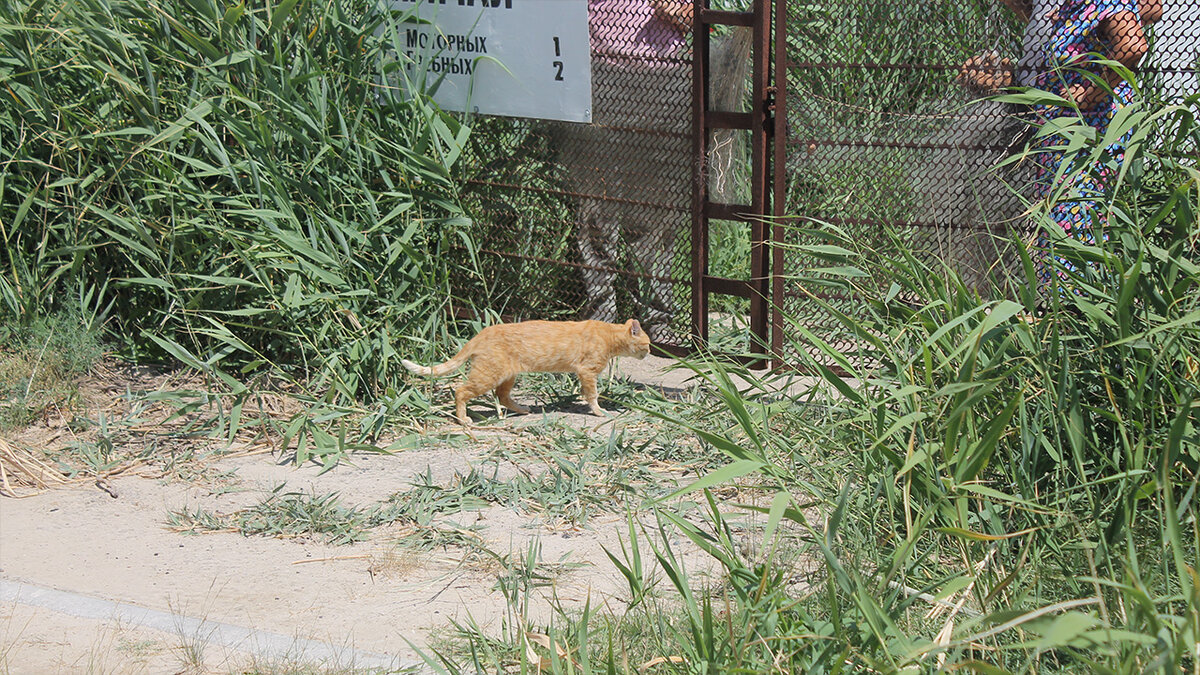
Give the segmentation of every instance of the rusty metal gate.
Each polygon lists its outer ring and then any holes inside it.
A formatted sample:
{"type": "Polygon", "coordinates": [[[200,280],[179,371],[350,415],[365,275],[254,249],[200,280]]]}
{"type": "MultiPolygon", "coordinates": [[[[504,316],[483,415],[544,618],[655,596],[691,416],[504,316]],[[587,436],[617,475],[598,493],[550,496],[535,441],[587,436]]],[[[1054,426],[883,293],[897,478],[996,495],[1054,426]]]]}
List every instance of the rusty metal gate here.
{"type": "Polygon", "coordinates": [[[768,353],[771,282],[777,275],[770,242],[779,235],[765,217],[771,212],[770,154],[784,118],[776,113],[776,87],[772,85],[771,43],[772,3],[768,0],[753,0],[746,12],[713,9],[705,2],[696,2],[693,72],[693,139],[696,164],[693,179],[692,232],[692,296],[691,333],[700,345],[748,357],[753,366],[764,362],[749,355],[768,353]],[[748,95],[734,100],[713,94],[728,67],[713,51],[713,33],[719,28],[749,33],[750,85],[748,95]],[[714,147],[733,142],[740,131],[748,148],[748,200],[737,202],[722,198],[712,181],[722,175],[714,169],[714,147]],[[713,269],[714,226],[723,221],[748,242],[739,260],[729,261],[721,271],[713,269]],[[742,332],[744,339],[713,345],[713,322],[735,335],[742,332]],[[712,300],[712,296],[725,296],[720,308],[712,300]]]}
{"type": "MultiPolygon", "coordinates": [[[[979,287],[1006,273],[1006,236],[1019,225],[1029,178],[1020,171],[994,173],[988,169],[1013,149],[1024,122],[1005,104],[979,100],[985,92],[962,82],[963,65],[974,58],[985,75],[1007,70],[1012,84],[1034,84],[1031,54],[1049,29],[1048,0],[1031,1],[1029,17],[1009,11],[997,0],[912,3],[884,0],[814,3],[797,0],[693,0],[681,30],[647,0],[590,0],[589,7],[593,62],[593,124],[585,125],[493,118],[476,122],[463,197],[473,218],[468,246],[455,252],[472,272],[454,280],[456,293],[513,318],[641,318],[660,347],[682,353],[701,346],[725,352],[783,356],[785,314],[838,342],[837,329],[805,300],[822,290],[803,287],[794,272],[814,265],[796,244],[807,243],[797,221],[819,220],[869,242],[887,227],[899,231],[914,250],[930,261],[945,261],[979,287]]],[[[1145,81],[1167,99],[1196,92],[1196,46],[1200,41],[1200,0],[1166,4],[1165,18],[1150,31],[1151,51],[1140,67],[1145,81]]]]}

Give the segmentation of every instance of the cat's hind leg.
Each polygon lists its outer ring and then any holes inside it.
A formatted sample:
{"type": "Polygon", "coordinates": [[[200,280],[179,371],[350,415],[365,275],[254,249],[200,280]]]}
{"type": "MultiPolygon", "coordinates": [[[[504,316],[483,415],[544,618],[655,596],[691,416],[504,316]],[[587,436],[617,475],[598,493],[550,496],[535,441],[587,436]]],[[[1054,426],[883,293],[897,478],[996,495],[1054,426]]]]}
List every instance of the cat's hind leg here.
{"type": "Polygon", "coordinates": [[[461,424],[468,427],[472,426],[471,421],[466,412],[466,406],[470,400],[479,396],[494,388],[495,384],[489,381],[481,382],[474,378],[469,378],[455,389],[456,416],[461,424]]]}
{"type": "Polygon", "coordinates": [[[511,377],[502,364],[498,364],[491,360],[481,358],[477,355],[467,379],[456,389],[456,411],[459,421],[466,426],[470,426],[470,419],[466,413],[466,405],[472,399],[492,390],[501,387],[505,381],[511,377]]]}
{"type": "Polygon", "coordinates": [[[459,422],[464,426],[468,427],[472,426],[471,421],[466,412],[466,404],[473,398],[483,393],[487,389],[478,389],[472,387],[470,381],[467,381],[455,389],[456,416],[459,422]]]}
{"type": "Polygon", "coordinates": [[[511,392],[515,384],[515,376],[507,379],[499,384],[495,391],[497,397],[501,404],[511,411],[522,414],[526,414],[530,412],[529,408],[521,405],[514,401],[511,397],[511,392]]]}

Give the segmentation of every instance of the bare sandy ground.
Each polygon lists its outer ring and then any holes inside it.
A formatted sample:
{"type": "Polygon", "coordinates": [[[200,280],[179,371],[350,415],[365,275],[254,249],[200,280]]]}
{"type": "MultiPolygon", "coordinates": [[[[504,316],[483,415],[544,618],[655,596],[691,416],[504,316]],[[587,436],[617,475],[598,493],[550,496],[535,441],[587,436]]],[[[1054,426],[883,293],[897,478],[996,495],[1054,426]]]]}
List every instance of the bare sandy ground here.
{"type": "MultiPolygon", "coordinates": [[[[295,662],[322,663],[331,668],[388,665],[396,669],[419,662],[417,651],[453,622],[472,622],[497,633],[513,616],[497,583],[499,563],[465,559],[454,548],[410,555],[394,547],[390,527],[375,528],[367,541],[336,547],[312,538],[280,539],[243,536],[237,533],[185,534],[167,529],[167,512],[186,507],[228,512],[256,501],[272,488],[339,494],[347,505],[379,503],[429,470],[437,480],[467,471],[489,449],[517,436],[488,431],[475,443],[438,445],[391,455],[361,454],[321,476],[316,466],[296,467],[268,454],[217,461],[215,470],[232,471],[231,492],[200,484],[129,475],[107,481],[113,496],[90,483],[48,491],[23,499],[0,498],[0,668],[10,673],[126,673],[235,672],[295,662]]],[[[627,526],[624,512],[591,516],[583,528],[568,528],[519,510],[495,506],[454,516],[463,526],[475,526],[487,548],[499,555],[521,557],[538,541],[543,562],[567,564],[548,586],[540,588],[529,618],[535,621],[547,617],[550,597],[568,607],[620,605],[624,583],[603,549],[618,551],[627,526]]],[[[683,389],[688,372],[665,370],[671,361],[650,357],[643,361],[622,360],[617,367],[624,376],[647,386],[683,389]]],[[[601,419],[576,412],[583,406],[543,413],[582,428],[596,428],[601,419]]],[[[693,554],[693,570],[701,573],[707,562],[693,554]]],[[[624,425],[629,415],[618,415],[604,425],[624,425]]],[[[612,427],[600,426],[594,433],[609,435],[612,427]]]]}

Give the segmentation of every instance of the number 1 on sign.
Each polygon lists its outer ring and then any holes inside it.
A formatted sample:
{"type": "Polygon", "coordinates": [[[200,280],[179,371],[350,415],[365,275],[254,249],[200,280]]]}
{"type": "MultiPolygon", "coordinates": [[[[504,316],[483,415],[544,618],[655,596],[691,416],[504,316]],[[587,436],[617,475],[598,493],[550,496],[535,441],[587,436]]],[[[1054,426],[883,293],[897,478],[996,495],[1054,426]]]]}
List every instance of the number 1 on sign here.
{"type": "Polygon", "coordinates": [[[556,36],[553,39],[555,47],[555,56],[560,58],[561,54],[560,43],[560,38],[556,36]]]}

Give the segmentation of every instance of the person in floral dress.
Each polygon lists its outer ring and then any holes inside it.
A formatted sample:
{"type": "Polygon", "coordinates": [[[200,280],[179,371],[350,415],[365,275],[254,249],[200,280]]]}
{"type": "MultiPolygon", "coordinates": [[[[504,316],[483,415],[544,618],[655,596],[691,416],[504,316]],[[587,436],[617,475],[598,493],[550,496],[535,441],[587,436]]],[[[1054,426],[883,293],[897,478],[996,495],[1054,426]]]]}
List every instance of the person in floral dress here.
{"type": "MultiPolygon", "coordinates": [[[[1098,62],[1098,58],[1116,61],[1133,70],[1148,50],[1143,26],[1162,18],[1161,0],[1064,0],[1049,4],[1044,20],[1049,27],[1047,38],[1032,61],[1038,69],[1034,87],[1061,96],[1068,105],[1043,104],[1034,106],[1032,112],[1037,123],[1043,125],[1063,117],[1077,116],[1103,137],[1116,111],[1132,101],[1132,86],[1114,70],[1098,62]],[[1092,79],[1102,79],[1107,87],[1092,79]]],[[[1093,165],[1064,173],[1070,181],[1066,198],[1052,204],[1049,215],[1068,235],[1087,243],[1095,243],[1098,231],[1103,236],[1107,223],[1106,211],[1097,201],[1110,185],[1124,158],[1126,137],[1106,146],[1093,165]]],[[[1063,178],[1056,178],[1064,157],[1063,138],[1047,133],[1035,141],[1035,179],[1032,197],[1043,200],[1057,191],[1063,178]]],[[[1055,256],[1059,278],[1064,280],[1069,271],[1077,271],[1071,263],[1055,256]]],[[[1051,282],[1052,266],[1043,262],[1038,267],[1039,280],[1044,284],[1051,282]]],[[[1049,243],[1044,232],[1038,239],[1038,248],[1045,251],[1049,243]]]]}

